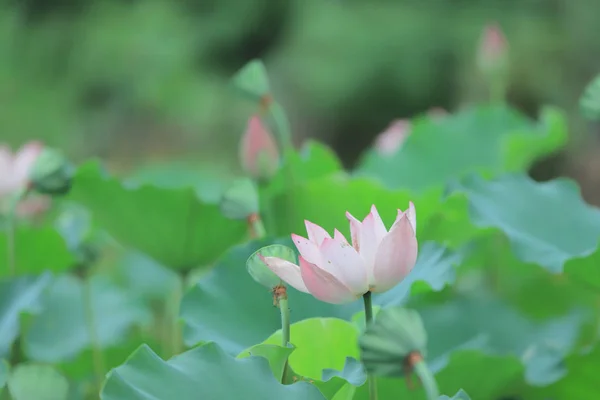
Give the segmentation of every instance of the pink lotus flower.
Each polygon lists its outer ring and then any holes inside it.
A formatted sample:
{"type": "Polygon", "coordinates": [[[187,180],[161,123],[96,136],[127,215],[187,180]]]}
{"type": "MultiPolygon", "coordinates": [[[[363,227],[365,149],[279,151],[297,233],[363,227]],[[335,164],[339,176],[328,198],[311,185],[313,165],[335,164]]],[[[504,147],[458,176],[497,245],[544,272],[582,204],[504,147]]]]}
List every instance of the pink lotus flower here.
{"type": "MultiPolygon", "coordinates": [[[[29,174],[37,159],[43,149],[43,145],[39,142],[35,141],[31,141],[22,146],[14,155],[7,145],[0,145],[0,211],[4,212],[8,211],[8,202],[11,195],[26,187],[29,183],[29,174]]],[[[39,213],[47,209],[49,202],[46,198],[33,197],[21,202],[18,207],[17,212],[20,215],[31,215],[39,213]]]]}
{"type": "Polygon", "coordinates": [[[282,280],[300,291],[311,294],[321,301],[338,304],[354,301],[369,291],[376,293],[385,292],[400,283],[410,272],[416,263],[418,248],[416,236],[416,213],[412,201],[407,212],[399,210],[396,220],[388,232],[374,204],[370,212],[362,222],[353,217],[350,213],[345,213],[350,223],[351,243],[336,229],[333,238],[322,227],[305,220],[308,239],[292,233],[294,243],[300,253],[298,265],[276,257],[262,257],[263,262],[282,280]]]}
{"type": "Polygon", "coordinates": [[[504,68],[507,60],[508,52],[508,43],[500,27],[497,23],[489,23],[484,29],[481,36],[477,56],[479,67],[484,73],[493,73],[504,68]]]}
{"type": "Polygon", "coordinates": [[[382,155],[391,155],[397,152],[401,147],[403,143],[410,133],[410,121],[402,119],[398,119],[391,122],[385,130],[376,137],[374,146],[377,152],[382,155]]]}
{"type": "Polygon", "coordinates": [[[279,163],[279,151],[275,140],[263,124],[258,116],[252,116],[249,121],[247,128],[241,140],[240,153],[240,158],[242,166],[247,173],[253,177],[263,179],[267,179],[273,176],[277,170],[279,163]]]}

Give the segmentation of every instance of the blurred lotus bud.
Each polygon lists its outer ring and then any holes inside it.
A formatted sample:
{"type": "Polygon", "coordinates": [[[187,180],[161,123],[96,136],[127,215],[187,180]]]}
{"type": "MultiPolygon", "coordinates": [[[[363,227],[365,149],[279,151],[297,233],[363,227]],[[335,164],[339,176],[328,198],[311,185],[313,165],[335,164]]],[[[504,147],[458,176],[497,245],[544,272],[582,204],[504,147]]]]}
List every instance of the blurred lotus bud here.
{"type": "Polygon", "coordinates": [[[276,244],[264,247],[252,254],[248,259],[246,264],[248,272],[256,282],[270,289],[272,289],[279,285],[283,284],[280,278],[266,265],[265,260],[274,257],[285,262],[296,264],[296,254],[293,249],[283,245],[276,244]]]}
{"type": "Polygon", "coordinates": [[[232,82],[235,88],[248,97],[256,101],[261,101],[269,96],[270,90],[266,69],[262,61],[258,60],[251,60],[236,73],[232,79],[232,82]]]}
{"type": "Polygon", "coordinates": [[[276,172],[279,166],[279,153],[277,144],[274,138],[264,125],[258,116],[252,116],[249,121],[245,132],[242,138],[240,148],[240,158],[242,166],[245,172],[254,178],[264,180],[271,178],[276,172]]]}
{"type": "Polygon", "coordinates": [[[259,196],[255,184],[249,179],[244,178],[236,180],[225,190],[221,199],[220,205],[222,213],[228,218],[233,219],[246,219],[252,215],[258,213],[259,209],[259,196]]]}
{"type": "Polygon", "coordinates": [[[388,156],[396,153],[400,149],[410,132],[410,123],[408,120],[398,119],[400,120],[395,120],[387,127],[385,131],[381,133],[376,137],[374,146],[377,152],[381,155],[388,156]]]}
{"type": "Polygon", "coordinates": [[[27,217],[39,215],[46,211],[50,205],[50,200],[44,196],[25,196],[28,187],[30,182],[29,176],[34,164],[43,150],[43,143],[36,141],[31,141],[22,146],[20,150],[13,154],[9,147],[4,145],[0,145],[0,213],[8,213],[16,203],[15,211],[17,216],[22,217],[27,217]]]}
{"type": "Polygon", "coordinates": [[[499,25],[495,23],[490,23],[484,29],[480,41],[477,57],[477,61],[478,67],[482,73],[488,76],[493,75],[501,74],[505,72],[508,65],[508,43],[499,25]]]}
{"type": "Polygon", "coordinates": [[[74,167],[66,158],[62,153],[54,149],[44,148],[32,168],[29,176],[33,189],[39,193],[49,195],[59,195],[67,193],[70,189],[74,172],[74,167]]]}
{"type": "Polygon", "coordinates": [[[359,339],[359,345],[361,353],[361,358],[368,372],[381,376],[399,377],[403,376],[408,372],[406,366],[408,358],[411,354],[417,354],[424,355],[426,350],[427,335],[420,316],[416,311],[398,307],[393,307],[381,310],[373,322],[367,326],[366,330],[359,339]]]}

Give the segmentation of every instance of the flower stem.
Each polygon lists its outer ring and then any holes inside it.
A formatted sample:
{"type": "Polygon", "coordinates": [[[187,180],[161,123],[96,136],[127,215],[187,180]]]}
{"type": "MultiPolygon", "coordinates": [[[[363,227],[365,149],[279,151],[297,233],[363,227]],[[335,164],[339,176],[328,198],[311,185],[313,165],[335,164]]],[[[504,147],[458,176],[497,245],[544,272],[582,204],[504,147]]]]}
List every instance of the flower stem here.
{"type": "Polygon", "coordinates": [[[88,332],[92,349],[92,356],[94,375],[94,379],[96,387],[96,393],[100,393],[104,377],[105,367],[103,352],[97,336],[93,302],[91,279],[91,274],[87,273],[83,283],[84,291],[83,295],[84,299],[84,310],[88,332]]]}
{"type": "Polygon", "coordinates": [[[179,321],[179,313],[180,305],[183,294],[183,287],[184,285],[183,278],[177,275],[174,287],[172,290],[170,297],[167,301],[168,318],[170,327],[169,338],[169,353],[171,357],[181,353],[183,347],[182,340],[181,327],[179,321]]]}
{"type": "MultiPolygon", "coordinates": [[[[370,291],[369,291],[363,295],[365,315],[366,321],[366,327],[373,321],[372,296],[370,291]]],[[[377,385],[376,380],[374,375],[368,374],[367,378],[368,382],[369,390],[369,400],[376,400],[378,396],[377,395],[377,385]]]]}
{"type": "Polygon", "coordinates": [[[429,400],[437,400],[439,397],[439,392],[437,384],[435,379],[425,362],[421,357],[414,365],[414,370],[417,375],[420,379],[426,392],[427,398],[429,400]]]}
{"type": "Polygon", "coordinates": [[[6,224],[7,244],[7,260],[9,271],[9,276],[16,276],[15,233],[15,229],[17,213],[17,208],[21,200],[25,198],[31,189],[28,186],[14,194],[14,195],[10,200],[6,224]]]}
{"type": "Polygon", "coordinates": [[[263,223],[258,212],[250,215],[247,219],[248,224],[250,231],[251,237],[254,239],[260,239],[266,237],[266,231],[263,223]]]}
{"type": "MultiPolygon", "coordinates": [[[[290,314],[288,302],[287,290],[285,286],[280,285],[274,288],[274,294],[276,302],[280,310],[281,315],[282,337],[282,347],[287,348],[290,342],[290,314]]],[[[289,375],[289,369],[288,360],[286,359],[283,370],[281,382],[284,384],[288,384],[287,379],[289,375]]]]}

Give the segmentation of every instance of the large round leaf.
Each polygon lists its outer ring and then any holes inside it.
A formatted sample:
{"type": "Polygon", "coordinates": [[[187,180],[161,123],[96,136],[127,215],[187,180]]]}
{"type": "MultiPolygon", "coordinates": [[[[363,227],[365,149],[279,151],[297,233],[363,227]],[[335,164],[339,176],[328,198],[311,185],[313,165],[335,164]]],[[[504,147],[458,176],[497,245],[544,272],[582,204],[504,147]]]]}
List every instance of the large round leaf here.
{"type": "Polygon", "coordinates": [[[470,214],[473,221],[477,226],[498,228],[506,234],[511,241],[515,253],[521,260],[538,264],[555,273],[561,272],[564,264],[571,259],[589,255],[596,250],[600,236],[600,211],[584,203],[576,186],[572,181],[561,179],[538,184],[526,175],[504,175],[489,182],[473,174],[456,186],[456,190],[466,193],[470,207],[470,214]]]}
{"type": "Polygon", "coordinates": [[[410,201],[414,202],[417,212],[418,227],[427,221],[440,207],[441,190],[433,189],[417,196],[407,191],[389,191],[379,183],[368,179],[351,177],[345,174],[334,174],[296,184],[287,188],[286,192],[275,196],[272,201],[270,214],[274,219],[275,234],[284,235],[294,232],[303,235],[305,234],[304,219],[316,223],[331,232],[336,228],[349,237],[349,225],[346,215],[346,210],[361,220],[368,214],[372,205],[376,205],[377,209],[385,223],[387,228],[390,228],[397,215],[398,209],[407,210],[410,201]]]}
{"type": "Polygon", "coordinates": [[[148,185],[134,187],[126,186],[114,178],[104,175],[98,162],[90,162],[78,168],[70,198],[88,207],[101,226],[122,243],[138,249],[165,265],[176,269],[188,269],[211,262],[230,246],[238,242],[246,235],[246,222],[227,220],[220,212],[218,205],[206,203],[200,199],[193,188],[164,188],[148,185]]]}
{"type": "MultiPolygon", "coordinates": [[[[59,232],[50,226],[44,226],[40,228],[32,226],[19,225],[15,230],[14,235],[14,260],[15,272],[18,274],[39,274],[47,270],[55,272],[62,272],[73,266],[75,260],[73,256],[69,251],[67,244],[59,232]]],[[[7,263],[4,261],[8,259],[7,248],[7,234],[4,230],[0,230],[0,277],[9,275],[9,269],[7,263]]]]}
{"type": "Polygon", "coordinates": [[[88,309],[88,304],[92,313],[94,334],[98,345],[104,348],[122,343],[126,338],[128,330],[137,324],[147,323],[150,318],[149,310],[136,296],[112,284],[106,277],[98,275],[91,278],[89,286],[73,276],[63,276],[56,279],[50,287],[45,297],[43,310],[32,318],[28,329],[23,338],[23,348],[28,357],[37,361],[54,362],[69,360],[92,345],[88,309]]]}
{"type": "Polygon", "coordinates": [[[26,276],[10,279],[3,278],[0,282],[0,356],[6,356],[13,342],[18,335],[20,330],[19,321],[20,314],[24,312],[34,312],[39,311],[40,305],[40,297],[44,289],[51,280],[51,274],[45,274],[35,277],[26,276]]]}
{"type": "MultiPolygon", "coordinates": [[[[296,348],[289,358],[290,366],[298,373],[306,377],[317,379],[321,379],[323,369],[343,370],[347,356],[357,359],[359,355],[358,344],[358,330],[355,325],[347,321],[335,318],[310,318],[290,325],[290,341],[296,348]]],[[[267,344],[282,344],[281,331],[280,329],[263,342],[267,344]]]]}
{"type": "Polygon", "coordinates": [[[267,361],[261,357],[250,357],[238,359],[228,355],[215,343],[209,343],[179,355],[166,362],[156,355],[148,346],[144,345],[134,352],[126,362],[109,373],[101,393],[101,400],[160,400],[233,399],[261,399],[320,400],[324,398],[316,387],[306,382],[301,382],[290,385],[283,385],[275,379],[267,361]]]}
{"type": "Polygon", "coordinates": [[[66,378],[59,373],[56,369],[49,365],[27,364],[20,364],[14,368],[10,375],[8,382],[8,387],[12,400],[67,400],[69,391],[69,384],[66,378]]]}
{"type": "MultiPolygon", "coordinates": [[[[264,340],[281,327],[279,311],[274,307],[271,293],[252,279],[245,269],[245,264],[248,257],[261,247],[275,243],[280,243],[293,247],[290,239],[278,240],[267,239],[235,247],[224,256],[214,268],[183,296],[181,308],[181,316],[184,321],[184,338],[186,343],[191,346],[202,341],[214,340],[219,342],[226,351],[236,354],[245,349],[264,340]]],[[[421,247],[417,264],[409,276],[392,290],[374,297],[374,303],[380,305],[392,305],[404,303],[416,282],[423,282],[435,290],[440,290],[454,279],[453,266],[460,262],[461,256],[433,243],[424,243],[421,247]]],[[[308,294],[301,293],[290,287],[288,291],[292,322],[316,316],[335,316],[348,319],[363,307],[359,300],[350,304],[338,306],[318,301],[308,294]]],[[[424,289],[420,283],[416,286],[424,289]]]]}
{"type": "Polygon", "coordinates": [[[567,137],[562,119],[556,110],[547,109],[543,111],[541,124],[537,125],[516,111],[505,106],[489,106],[485,107],[469,107],[440,121],[429,119],[421,119],[414,121],[410,135],[398,152],[391,156],[382,156],[374,151],[369,152],[357,170],[357,174],[375,177],[394,189],[401,187],[422,190],[433,187],[440,187],[450,180],[458,178],[474,171],[488,174],[522,170],[531,164],[534,159],[555,150],[565,142],[567,137]]]}
{"type": "MultiPolygon", "coordinates": [[[[246,357],[252,355],[263,357],[267,359],[275,376],[278,380],[287,379],[287,382],[291,382],[307,380],[316,385],[327,400],[351,400],[357,386],[363,385],[366,380],[366,373],[363,366],[357,359],[350,357],[346,357],[344,365],[342,369],[325,368],[320,373],[321,378],[317,379],[303,376],[296,371],[287,363],[290,355],[295,349],[295,347],[284,347],[274,344],[263,343],[254,346],[241,354],[237,357],[246,357]]],[[[303,350],[303,356],[296,359],[295,363],[302,367],[310,358],[310,354],[306,354],[308,349],[303,350]]],[[[291,325],[296,327],[299,323],[291,325]]]]}

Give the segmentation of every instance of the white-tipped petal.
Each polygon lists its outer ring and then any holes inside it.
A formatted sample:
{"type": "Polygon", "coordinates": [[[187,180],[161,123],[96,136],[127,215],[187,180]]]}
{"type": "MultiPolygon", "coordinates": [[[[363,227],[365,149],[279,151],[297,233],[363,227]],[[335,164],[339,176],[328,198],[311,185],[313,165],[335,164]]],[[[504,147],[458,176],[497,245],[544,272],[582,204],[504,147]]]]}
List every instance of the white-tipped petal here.
{"type": "Polygon", "coordinates": [[[387,231],[374,205],[372,206],[371,211],[363,221],[360,233],[360,254],[365,262],[370,283],[373,283],[373,268],[375,260],[375,256],[380,243],[387,231]]]}
{"type": "Polygon", "coordinates": [[[410,272],[416,263],[418,248],[417,240],[413,230],[412,224],[406,214],[403,214],[401,218],[395,222],[389,232],[383,239],[377,251],[373,273],[374,280],[373,285],[374,285],[373,292],[384,292],[392,288],[402,281],[410,272]]]}
{"type": "Polygon", "coordinates": [[[307,220],[304,220],[309,240],[313,241],[316,245],[321,245],[326,238],[331,238],[330,234],[324,229],[320,226],[313,223],[307,220]]]}
{"type": "Polygon", "coordinates": [[[322,258],[318,245],[312,241],[296,234],[292,234],[291,237],[295,246],[298,250],[301,255],[309,262],[318,264],[322,258]]]}
{"type": "Polygon", "coordinates": [[[346,212],[346,216],[350,224],[350,228],[352,245],[357,251],[360,251],[360,237],[361,233],[362,223],[348,212],[346,212]]]}
{"type": "Polygon", "coordinates": [[[334,234],[334,240],[336,240],[343,243],[349,244],[349,243],[345,237],[339,230],[335,229],[334,234]]]}
{"type": "Polygon", "coordinates": [[[288,261],[275,257],[264,257],[260,256],[265,265],[283,281],[298,290],[309,294],[309,292],[302,279],[300,268],[299,266],[288,261]]]}

